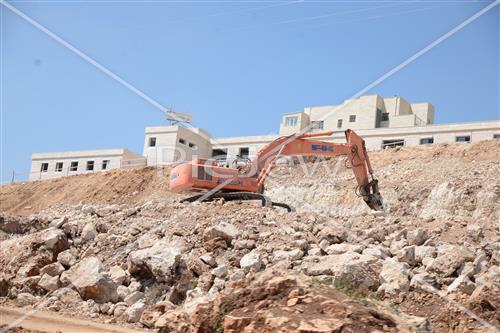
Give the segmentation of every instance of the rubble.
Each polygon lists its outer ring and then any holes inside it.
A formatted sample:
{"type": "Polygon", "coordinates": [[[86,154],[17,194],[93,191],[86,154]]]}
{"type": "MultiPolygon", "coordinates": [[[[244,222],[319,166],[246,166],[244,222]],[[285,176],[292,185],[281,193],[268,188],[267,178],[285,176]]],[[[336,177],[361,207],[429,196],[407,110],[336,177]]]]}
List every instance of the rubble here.
{"type": "MultiPolygon", "coordinates": [[[[67,196],[54,203],[51,196],[29,198],[36,210],[28,211],[5,192],[7,187],[25,195],[51,190],[48,182],[38,182],[39,190],[30,183],[0,188],[6,211],[0,214],[0,303],[7,306],[38,306],[72,316],[77,314],[95,320],[166,332],[178,330],[184,332],[270,332],[286,326],[290,332],[367,331],[447,332],[448,327],[458,327],[455,331],[475,331],[479,324],[443,301],[442,294],[469,306],[494,325],[499,306],[489,295],[496,295],[500,289],[498,209],[500,188],[492,166],[498,164],[487,151],[499,147],[488,145],[463,145],[411,150],[418,158],[404,150],[375,152],[372,159],[388,207],[386,212],[370,212],[352,190],[353,178],[350,172],[340,170],[334,179],[320,167],[317,177],[299,177],[300,167],[280,166],[275,169],[278,178],[267,187],[266,195],[294,206],[298,212],[288,213],[278,208],[260,207],[258,202],[217,202],[198,204],[179,203],[180,196],[166,192],[165,181],[168,169],[162,177],[148,169],[110,171],[105,178],[98,174],[60,179],[59,191],[67,196]],[[422,167],[421,159],[428,164],[432,174],[422,167]],[[101,187],[94,190],[93,179],[101,187]]],[[[337,160],[324,161],[322,166],[334,166],[337,160]]]]}

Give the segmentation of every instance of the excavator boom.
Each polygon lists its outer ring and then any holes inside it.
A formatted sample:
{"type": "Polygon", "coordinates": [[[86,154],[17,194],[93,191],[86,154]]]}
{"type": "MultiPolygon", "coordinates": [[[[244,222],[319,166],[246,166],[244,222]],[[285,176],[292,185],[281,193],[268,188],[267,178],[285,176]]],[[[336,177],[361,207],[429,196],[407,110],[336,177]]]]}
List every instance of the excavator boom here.
{"type": "MultiPolygon", "coordinates": [[[[283,137],[277,139],[261,149],[252,160],[243,167],[230,168],[217,166],[216,161],[207,159],[196,159],[191,162],[177,166],[171,171],[170,187],[172,191],[178,192],[186,190],[211,190],[212,194],[232,191],[233,194],[226,196],[232,198],[239,198],[234,192],[242,192],[241,197],[256,197],[248,193],[262,193],[266,179],[279,158],[285,156],[346,156],[353,171],[358,184],[356,193],[361,196],[370,208],[374,210],[383,210],[383,201],[378,188],[378,181],[373,175],[373,171],[366,150],[364,140],[351,130],[345,130],[346,143],[335,143],[317,140],[314,138],[331,136],[334,132],[300,134],[283,137]]],[[[221,197],[220,193],[215,197],[221,197]]]]}

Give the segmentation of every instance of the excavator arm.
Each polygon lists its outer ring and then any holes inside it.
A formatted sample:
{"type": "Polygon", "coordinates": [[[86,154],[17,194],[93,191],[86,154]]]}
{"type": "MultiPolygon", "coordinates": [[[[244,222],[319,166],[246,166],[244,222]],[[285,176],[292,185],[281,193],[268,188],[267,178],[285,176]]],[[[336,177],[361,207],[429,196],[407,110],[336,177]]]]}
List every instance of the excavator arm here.
{"type": "Polygon", "coordinates": [[[183,199],[183,201],[207,201],[222,198],[226,200],[250,200],[261,199],[264,206],[271,204],[292,210],[288,205],[272,202],[263,194],[264,182],[280,156],[324,156],[328,157],[346,155],[358,184],[356,193],[361,196],[370,208],[374,210],[383,210],[383,201],[378,188],[378,182],[374,176],[366,150],[364,140],[351,130],[345,131],[346,143],[335,143],[317,140],[313,138],[329,136],[334,132],[299,134],[278,138],[260,150],[253,159],[242,167],[231,168],[220,166],[214,160],[198,158],[190,162],[179,165],[172,169],[170,177],[170,190],[177,192],[186,190],[209,191],[202,194],[183,199]]]}
{"type": "Polygon", "coordinates": [[[353,131],[349,129],[345,131],[346,143],[335,143],[310,139],[316,137],[332,136],[333,132],[326,132],[294,135],[280,138],[263,148],[252,161],[258,171],[258,185],[260,189],[263,185],[266,178],[274,166],[279,157],[284,156],[322,156],[329,157],[346,155],[350,165],[354,173],[358,185],[357,192],[372,210],[383,210],[383,200],[379,192],[378,185],[378,180],[373,176],[373,172],[366,149],[364,140],[353,131]]]}

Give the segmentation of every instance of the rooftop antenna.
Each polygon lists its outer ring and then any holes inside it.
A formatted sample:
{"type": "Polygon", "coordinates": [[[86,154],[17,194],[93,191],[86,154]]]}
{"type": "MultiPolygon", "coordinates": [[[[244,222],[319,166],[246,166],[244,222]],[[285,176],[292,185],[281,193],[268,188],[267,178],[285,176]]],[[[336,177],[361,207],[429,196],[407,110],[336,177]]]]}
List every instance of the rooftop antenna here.
{"type": "Polygon", "coordinates": [[[166,119],[169,123],[169,125],[178,125],[185,126],[192,123],[192,117],[190,114],[186,113],[175,112],[171,106],[165,108],[165,117],[166,119]]]}

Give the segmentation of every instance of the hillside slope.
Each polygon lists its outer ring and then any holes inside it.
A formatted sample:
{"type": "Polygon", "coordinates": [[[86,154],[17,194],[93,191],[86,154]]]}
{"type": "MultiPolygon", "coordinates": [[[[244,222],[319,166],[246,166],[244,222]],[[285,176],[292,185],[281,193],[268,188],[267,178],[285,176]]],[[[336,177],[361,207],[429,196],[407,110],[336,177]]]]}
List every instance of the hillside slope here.
{"type": "Polygon", "coordinates": [[[47,181],[8,185],[0,187],[0,304],[9,307],[37,308],[92,320],[165,332],[215,333],[222,332],[489,332],[500,326],[500,216],[499,141],[488,141],[477,144],[436,145],[371,152],[370,156],[387,206],[386,212],[371,212],[356,194],[354,177],[342,159],[277,167],[267,185],[266,193],[275,200],[290,203],[298,209],[296,213],[286,213],[283,209],[261,208],[258,202],[221,202],[187,204],[178,202],[182,195],[168,193],[168,168],[120,170],[47,181]]]}

